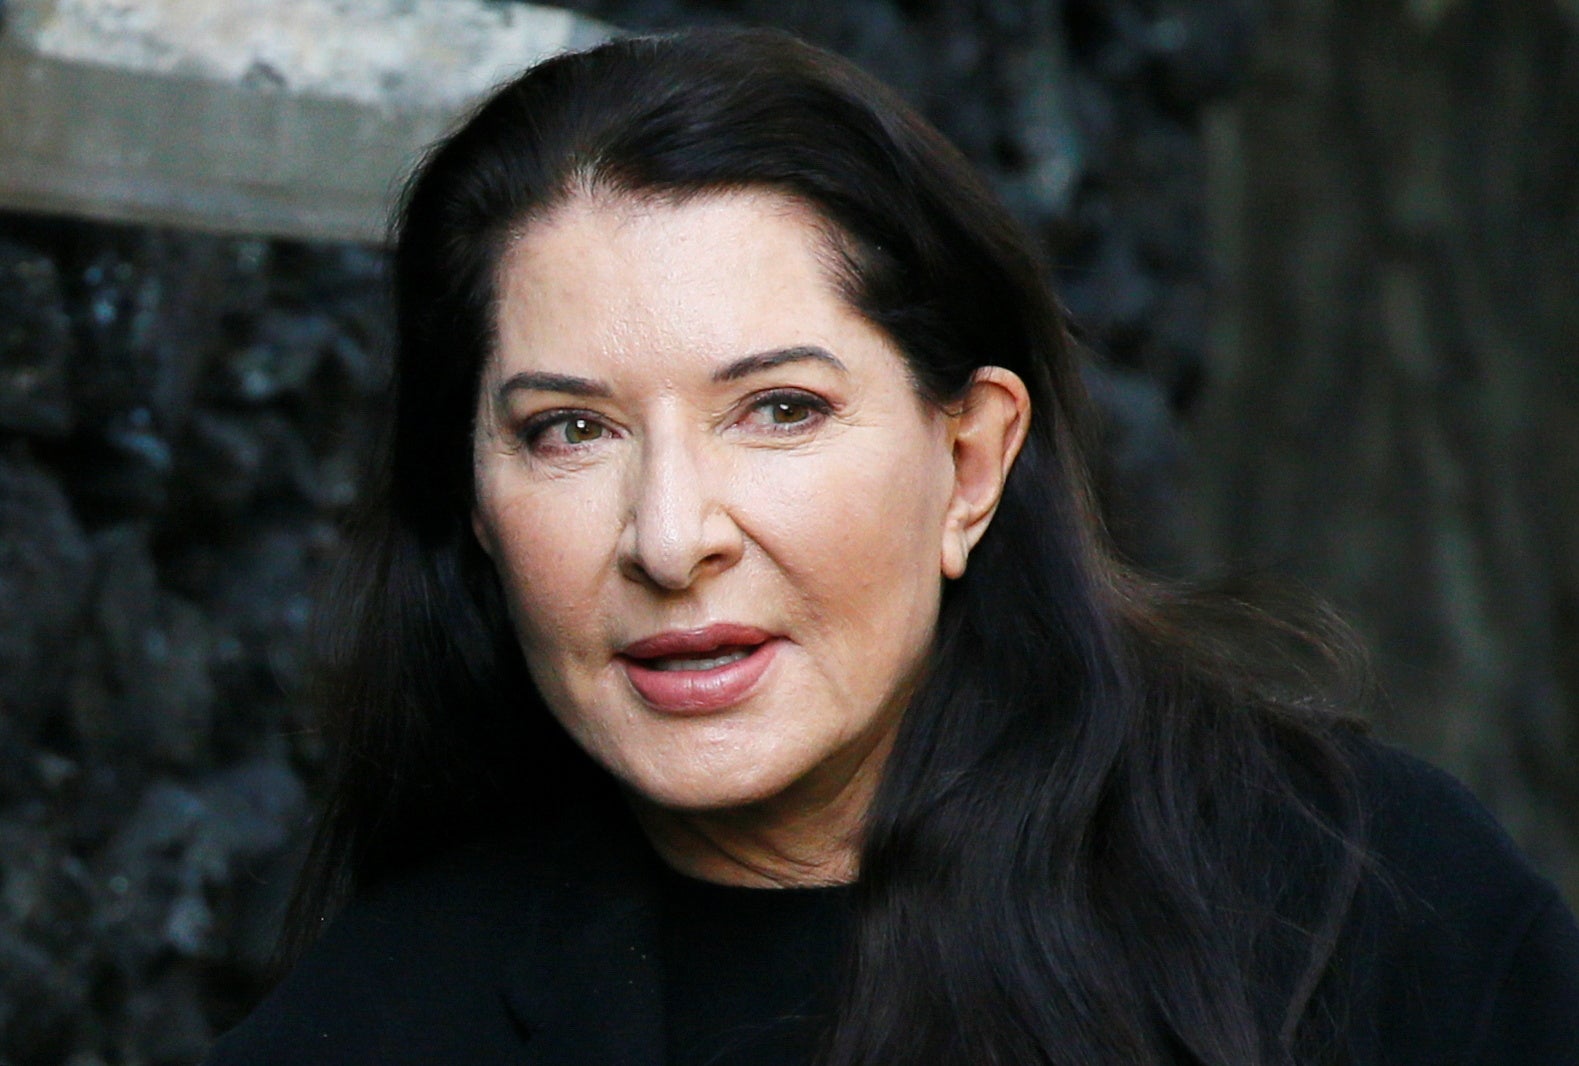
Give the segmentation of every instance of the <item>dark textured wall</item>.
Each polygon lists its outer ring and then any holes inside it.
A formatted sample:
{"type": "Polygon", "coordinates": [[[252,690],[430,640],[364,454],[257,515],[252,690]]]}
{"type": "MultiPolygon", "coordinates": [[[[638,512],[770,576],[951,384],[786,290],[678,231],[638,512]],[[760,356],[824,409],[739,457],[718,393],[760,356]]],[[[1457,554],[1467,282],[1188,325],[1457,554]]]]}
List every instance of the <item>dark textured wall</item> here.
{"type": "Polygon", "coordinates": [[[1579,902],[1579,317],[1579,7],[1550,0],[1449,0],[1397,3],[1270,0],[1246,88],[1210,121],[1219,302],[1209,385],[1191,422],[1201,553],[1210,559],[1276,567],[1315,586],[1352,616],[1372,645],[1388,696],[1372,712],[1379,731],[1425,753],[1466,780],[1569,896],[1579,902]]]}
{"type": "MultiPolygon", "coordinates": [[[[910,97],[983,166],[1047,250],[1057,285],[1107,365],[1090,379],[1111,420],[1106,484],[1116,536],[1136,558],[1170,571],[1239,563],[1285,565],[1350,608],[1377,643],[1396,697],[1379,711],[1383,726],[1470,773],[1492,795],[1528,798],[1510,816],[1555,864],[1573,839],[1574,579],[1574,306],[1556,270],[1573,277],[1572,117],[1543,112],[1541,82],[1575,78],[1572,25],[1539,4],[1185,3],[1150,0],[742,3],[591,1],[569,5],[628,28],[657,28],[726,18],[785,26],[855,57],[910,97]],[[1468,161],[1445,194],[1417,176],[1440,144],[1468,161]],[[1535,148],[1548,169],[1534,182],[1507,153],[1535,148]],[[1441,10],[1440,26],[1418,35],[1418,10],[1441,10]],[[1459,98],[1433,88],[1479,72],[1459,98]],[[1524,130],[1506,146],[1487,130],[1524,130]]],[[[311,588],[336,545],[335,520],[355,498],[369,417],[384,376],[382,258],[374,249],[231,239],[0,214],[0,1063],[187,1063],[255,997],[312,791],[317,754],[300,698],[311,588]]]]}
{"type": "Polygon", "coordinates": [[[355,496],[371,400],[384,380],[381,256],[363,248],[294,246],[0,215],[0,863],[0,1063],[92,1062],[189,1062],[258,986],[316,758],[298,697],[312,583],[336,541],[334,518],[355,496]]]}

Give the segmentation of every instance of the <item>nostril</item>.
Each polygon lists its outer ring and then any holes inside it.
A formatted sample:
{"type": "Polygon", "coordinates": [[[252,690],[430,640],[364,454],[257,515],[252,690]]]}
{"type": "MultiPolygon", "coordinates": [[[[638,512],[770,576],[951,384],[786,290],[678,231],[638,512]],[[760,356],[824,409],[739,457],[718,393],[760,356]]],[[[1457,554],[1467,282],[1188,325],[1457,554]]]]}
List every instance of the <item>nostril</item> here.
{"type": "Polygon", "coordinates": [[[649,465],[622,537],[621,563],[628,577],[668,590],[687,589],[703,576],[731,567],[740,554],[743,537],[723,502],[708,491],[709,482],[701,476],[689,456],[649,465]]]}

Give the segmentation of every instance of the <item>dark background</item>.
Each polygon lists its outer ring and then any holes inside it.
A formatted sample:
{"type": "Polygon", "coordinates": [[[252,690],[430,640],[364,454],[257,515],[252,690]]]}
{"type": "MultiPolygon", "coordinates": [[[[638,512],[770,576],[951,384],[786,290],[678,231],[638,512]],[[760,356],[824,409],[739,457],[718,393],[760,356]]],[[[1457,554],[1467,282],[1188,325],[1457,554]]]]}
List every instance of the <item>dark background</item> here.
{"type": "MultiPolygon", "coordinates": [[[[1089,378],[1110,419],[1104,483],[1115,537],[1135,560],[1179,576],[1256,569],[1295,578],[1339,605],[1370,641],[1386,694],[1368,713],[1378,730],[1463,776],[1573,901],[1579,888],[1579,194],[1579,3],[1542,0],[1029,0],[746,2],[610,0],[566,5],[630,29],[728,20],[783,25],[850,55],[899,88],[984,168],[1047,251],[1058,288],[1102,362],[1089,378]]],[[[385,377],[383,260],[376,248],[230,238],[0,213],[0,1064],[190,1063],[256,996],[320,759],[299,695],[313,583],[337,545],[336,520],[356,498],[371,403],[385,377]]]]}

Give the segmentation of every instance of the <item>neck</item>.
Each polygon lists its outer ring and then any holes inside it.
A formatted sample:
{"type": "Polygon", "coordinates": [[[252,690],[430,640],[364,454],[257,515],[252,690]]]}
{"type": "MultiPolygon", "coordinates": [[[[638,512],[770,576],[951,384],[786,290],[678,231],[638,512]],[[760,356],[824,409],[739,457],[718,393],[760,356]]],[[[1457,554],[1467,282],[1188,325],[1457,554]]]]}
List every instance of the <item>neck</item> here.
{"type": "Polygon", "coordinates": [[[862,827],[873,788],[864,782],[859,788],[847,788],[821,802],[782,796],[761,803],[715,811],[681,811],[663,808],[635,796],[632,801],[638,822],[663,861],[682,874],[714,883],[752,887],[822,886],[851,883],[858,877],[862,827]]]}

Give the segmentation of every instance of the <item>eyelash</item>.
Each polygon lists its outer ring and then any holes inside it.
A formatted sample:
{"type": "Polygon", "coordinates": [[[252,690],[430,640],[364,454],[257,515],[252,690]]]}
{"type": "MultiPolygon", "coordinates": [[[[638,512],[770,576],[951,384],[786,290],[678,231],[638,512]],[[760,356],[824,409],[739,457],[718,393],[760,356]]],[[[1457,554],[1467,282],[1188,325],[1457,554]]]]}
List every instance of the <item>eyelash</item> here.
{"type": "Polygon", "coordinates": [[[832,406],[824,399],[814,394],[796,389],[774,389],[753,399],[749,405],[748,412],[769,412],[772,407],[780,406],[805,409],[808,413],[806,418],[786,423],[768,422],[769,431],[776,433],[790,433],[803,432],[832,413],[832,406]]]}
{"type": "MultiPolygon", "coordinates": [[[[561,409],[541,413],[523,423],[516,433],[517,439],[528,449],[535,452],[574,451],[617,432],[595,413],[587,410],[561,409]],[[551,445],[544,443],[549,434],[582,420],[601,430],[600,435],[586,442],[558,441],[551,445]]],[[[832,405],[815,394],[796,389],[776,389],[752,398],[747,407],[747,414],[738,421],[745,422],[756,412],[766,412],[769,420],[762,424],[767,432],[787,435],[804,432],[832,413],[832,405]],[[807,417],[791,422],[771,422],[771,409],[777,406],[807,410],[807,417]]]]}
{"type": "Polygon", "coordinates": [[[598,428],[605,434],[613,432],[610,426],[593,412],[582,410],[553,410],[537,415],[524,422],[516,433],[517,439],[530,451],[552,451],[575,450],[591,442],[561,441],[552,446],[545,446],[545,439],[551,432],[582,420],[598,428]]]}

